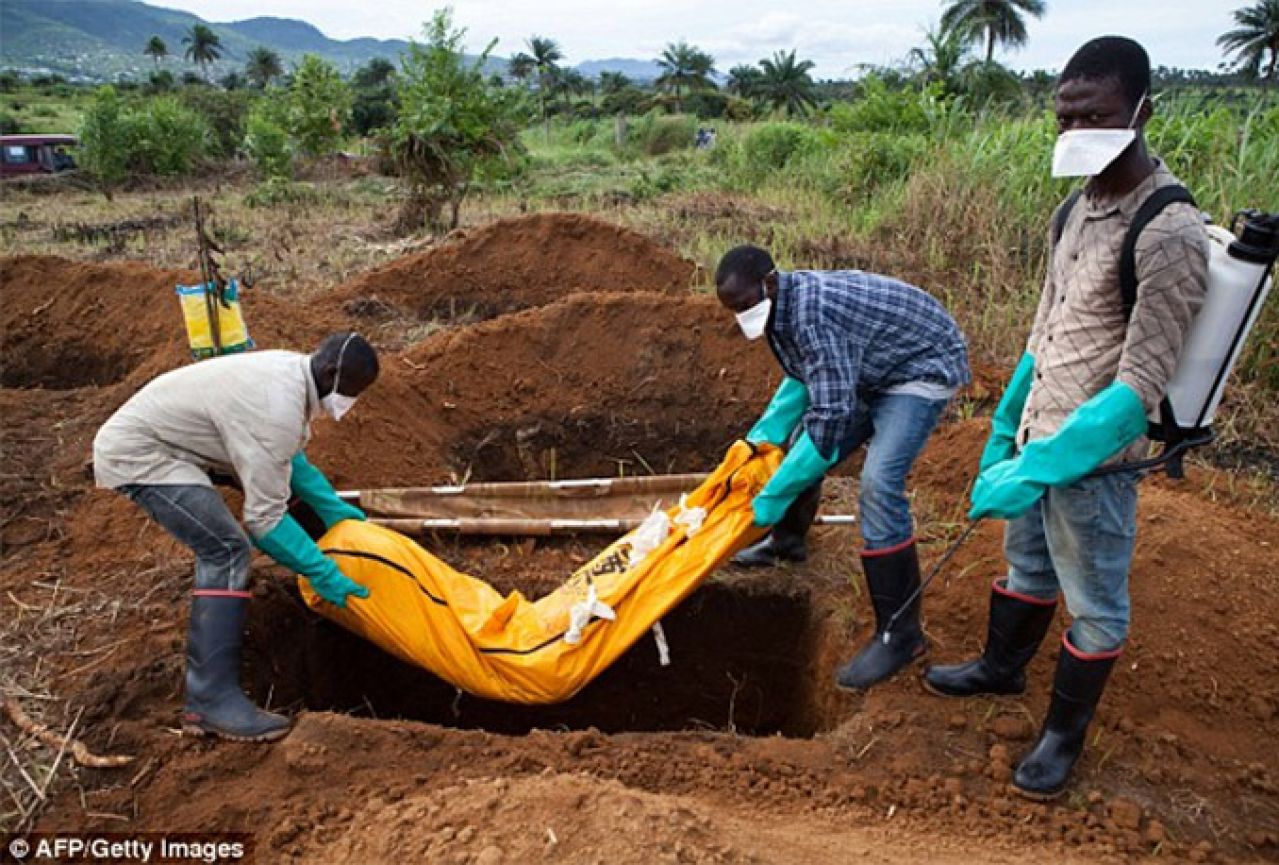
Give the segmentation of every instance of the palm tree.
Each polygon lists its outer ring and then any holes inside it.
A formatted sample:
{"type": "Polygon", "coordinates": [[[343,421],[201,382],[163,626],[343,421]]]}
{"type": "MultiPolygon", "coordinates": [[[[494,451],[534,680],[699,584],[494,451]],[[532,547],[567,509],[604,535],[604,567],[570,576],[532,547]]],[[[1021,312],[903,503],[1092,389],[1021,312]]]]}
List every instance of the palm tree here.
{"type": "Polygon", "coordinates": [[[1279,0],[1261,0],[1253,6],[1235,10],[1232,15],[1238,27],[1221,35],[1216,43],[1229,53],[1236,53],[1238,65],[1254,77],[1258,74],[1268,51],[1269,57],[1264,78],[1270,80],[1275,78],[1279,59],[1279,0]]]}
{"type": "Polygon", "coordinates": [[[919,78],[924,84],[940,83],[945,94],[955,94],[961,90],[961,79],[968,50],[968,41],[955,31],[938,31],[929,29],[926,34],[927,46],[912,48],[908,55],[910,65],[919,69],[919,78]]]}
{"type": "Polygon", "coordinates": [[[631,86],[631,80],[623,72],[606,70],[599,73],[598,80],[599,91],[605,96],[613,95],[631,86]]]}
{"type": "Polygon", "coordinates": [[[749,99],[757,95],[757,89],[762,73],[758,66],[747,64],[740,64],[731,68],[728,73],[728,78],[725,87],[728,92],[740,97],[749,99]]]}
{"type": "Polygon", "coordinates": [[[594,92],[594,84],[581,73],[575,69],[561,69],[556,74],[553,83],[553,88],[563,97],[566,114],[571,117],[573,113],[572,97],[594,92]]]}
{"type": "Polygon", "coordinates": [[[686,87],[691,89],[715,87],[712,78],[715,72],[713,57],[707,53],[682,41],[668,45],[656,62],[664,70],[662,75],[656,79],[657,86],[674,90],[677,113],[682,111],[681,88],[686,87]]]}
{"type": "Polygon", "coordinates": [[[527,83],[536,70],[536,62],[530,55],[520,51],[508,60],[507,71],[511,78],[522,83],[527,83]]]}
{"type": "Polygon", "coordinates": [[[152,36],[148,41],[143,51],[144,55],[151,56],[155,63],[156,68],[158,71],[160,60],[169,55],[166,44],[160,36],[152,36]]]}
{"type": "Polygon", "coordinates": [[[1023,13],[1037,18],[1042,17],[1046,10],[1046,0],[951,0],[941,19],[942,34],[955,33],[967,44],[973,44],[984,39],[986,44],[985,61],[989,64],[992,60],[995,43],[999,42],[1005,46],[1020,47],[1027,42],[1027,33],[1023,13]]]}
{"type": "Polygon", "coordinates": [[[762,72],[755,86],[759,96],[778,110],[788,114],[805,111],[817,103],[813,93],[814,83],[809,73],[816,65],[810,60],[797,61],[796,52],[793,48],[789,53],[776,51],[772,58],[761,60],[760,65],[762,72]]]}
{"type": "Polygon", "coordinates": [[[563,51],[553,39],[533,35],[527,43],[534,66],[537,73],[539,105],[543,120],[545,140],[549,141],[549,122],[546,106],[546,96],[550,91],[559,68],[557,64],[563,57],[563,51]]]}
{"type": "Polygon", "coordinates": [[[255,86],[264,90],[273,80],[283,75],[283,67],[279,54],[270,48],[263,46],[259,46],[249,52],[245,66],[245,73],[255,86]]]}
{"type": "Polygon", "coordinates": [[[205,24],[194,24],[182,40],[183,44],[187,46],[184,57],[194,62],[201,67],[205,80],[208,80],[208,65],[221,57],[222,47],[220,37],[205,24]]]}

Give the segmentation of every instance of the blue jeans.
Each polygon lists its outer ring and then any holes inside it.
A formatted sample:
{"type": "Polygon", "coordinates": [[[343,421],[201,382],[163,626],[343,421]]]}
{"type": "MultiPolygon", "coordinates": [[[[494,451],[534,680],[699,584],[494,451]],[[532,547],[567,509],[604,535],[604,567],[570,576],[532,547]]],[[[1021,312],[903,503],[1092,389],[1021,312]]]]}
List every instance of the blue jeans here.
{"type": "Polygon", "coordinates": [[[1060,591],[1073,619],[1069,642],[1083,653],[1099,653],[1117,650],[1127,638],[1130,616],[1128,577],[1135,541],[1138,472],[1124,472],[1085,479],[1068,486],[1052,488],[1024,515],[1007,523],[1004,551],[1009,565],[1007,589],[1045,600],[1055,600],[1060,591]]]}
{"type": "Polygon", "coordinates": [[[197,590],[244,591],[248,581],[252,545],[247,535],[231,514],[220,494],[213,487],[197,485],[127,485],[118,490],[137,504],[176,539],[192,549],[196,556],[195,583],[197,590]]]}
{"type": "Polygon", "coordinates": [[[906,490],[906,479],[915,461],[937,424],[949,400],[902,394],[882,394],[860,403],[853,431],[839,448],[840,461],[847,458],[859,447],[869,441],[861,476],[859,506],[861,531],[866,551],[895,547],[910,540],[915,533],[906,490]]]}

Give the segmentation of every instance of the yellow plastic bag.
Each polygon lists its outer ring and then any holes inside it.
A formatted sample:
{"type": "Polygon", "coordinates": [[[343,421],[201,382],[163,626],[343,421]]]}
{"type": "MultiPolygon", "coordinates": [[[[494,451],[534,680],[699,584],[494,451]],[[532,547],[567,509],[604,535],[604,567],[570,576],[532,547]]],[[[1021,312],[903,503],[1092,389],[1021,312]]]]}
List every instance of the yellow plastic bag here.
{"type": "Polygon", "coordinates": [[[720,465],[680,506],[666,511],[670,533],[662,538],[662,514],[610,545],[551,594],[532,603],[516,591],[504,598],[485,582],[457,572],[406,537],[370,523],[348,520],[336,525],[317,543],[346,575],[369,588],[368,599],[349,598],[345,609],[323,602],[300,577],[299,591],[308,606],[407,662],[421,666],[462,689],[482,697],[526,704],[556,703],[570,698],[613,662],[735,552],[764,534],[754,523],[750,502],[783,459],[779,449],[737,442],[720,465]]]}
{"type": "Polygon", "coordinates": [[[243,317],[239,298],[237,281],[233,279],[228,284],[221,302],[214,297],[210,305],[209,298],[210,291],[205,285],[187,286],[177,286],[176,290],[182,310],[190,347],[194,358],[201,359],[223,354],[238,353],[252,349],[255,345],[248,333],[243,317]],[[209,309],[215,309],[220,347],[214,342],[209,309]]]}

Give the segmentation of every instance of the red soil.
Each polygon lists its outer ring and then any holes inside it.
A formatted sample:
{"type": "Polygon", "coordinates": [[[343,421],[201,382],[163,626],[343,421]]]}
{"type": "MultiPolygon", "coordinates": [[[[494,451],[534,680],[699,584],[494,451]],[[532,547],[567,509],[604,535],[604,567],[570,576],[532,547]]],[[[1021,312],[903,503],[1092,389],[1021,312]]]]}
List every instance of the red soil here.
{"type": "MultiPolygon", "coordinates": [[[[718,715],[680,731],[604,734],[592,729],[507,735],[451,727],[447,694],[430,722],[375,720],[354,696],[353,716],[301,709],[295,731],[278,746],[236,746],[179,739],[169,732],[179,708],[190,556],[114,493],[90,490],[82,470],[95,428],[150,376],[187,361],[171,271],[25,257],[0,261],[0,319],[4,343],[3,543],[0,599],[14,623],[5,637],[10,676],[59,698],[28,707],[63,729],[81,708],[83,737],[95,750],[139,755],[130,770],[76,770],[77,785],[59,784],[39,828],[254,831],[261,861],[637,862],[1078,861],[1140,858],[1156,850],[1169,857],[1260,862],[1279,855],[1279,764],[1271,744],[1279,730],[1279,601],[1274,592],[1279,522],[1208,498],[1205,475],[1144,485],[1133,579],[1134,634],[1107,692],[1072,794],[1056,805],[1029,804],[1009,794],[1004,781],[1046,707],[1055,651],[1052,639],[1032,666],[1024,699],[947,701],[924,694],[913,671],[863,696],[841,694],[829,685],[833,668],[868,634],[869,612],[856,584],[855,541],[846,530],[818,530],[809,564],[749,577],[728,570],[670,621],[694,635],[712,588],[722,597],[800,599],[807,614],[795,632],[718,633],[630,690],[609,691],[643,708],[725,675],[716,656],[738,638],[768,663],[787,656],[807,738],[742,736],[747,688],[718,715]]],[[[318,422],[311,455],[341,486],[412,484],[460,478],[558,477],[706,469],[760,409],[779,378],[765,347],[743,342],[715,303],[685,291],[692,268],[644,239],[579,216],[501,222],[335,289],[335,303],[302,307],[265,287],[249,293],[245,315],[260,346],[306,349],[328,330],[351,325],[341,304],[372,294],[420,313],[454,295],[485,308],[493,321],[450,326],[384,358],[384,376],[343,423],[318,422]]],[[[355,648],[299,607],[286,574],[260,558],[245,680],[258,687],[335,675],[355,648]]],[[[954,660],[980,649],[989,579],[1002,571],[999,525],[979,529],[927,597],[932,658],[954,660]]],[[[463,544],[431,539],[451,561],[537,593],[590,553],[595,541],[463,544]]],[[[985,435],[985,421],[952,422],[936,434],[912,479],[921,511],[958,515],[985,435]]],[[[925,529],[925,562],[945,548],[940,522],[925,529]]],[[[830,506],[850,506],[850,481],[834,482],[830,506]]],[[[590,702],[571,707],[570,727],[593,723],[590,702]]],[[[998,390],[997,375],[982,369],[975,398],[998,390]]],[[[434,693],[425,673],[404,686],[434,693]]]]}

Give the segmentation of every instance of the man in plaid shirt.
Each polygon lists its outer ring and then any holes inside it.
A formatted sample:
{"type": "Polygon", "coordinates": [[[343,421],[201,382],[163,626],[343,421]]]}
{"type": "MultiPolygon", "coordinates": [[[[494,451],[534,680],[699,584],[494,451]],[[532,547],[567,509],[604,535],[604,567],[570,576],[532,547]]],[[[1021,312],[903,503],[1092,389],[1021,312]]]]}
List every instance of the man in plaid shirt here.
{"type": "Polygon", "coordinates": [[[717,297],[736,316],[747,339],[765,335],[785,374],[780,389],[746,440],[789,447],[785,461],[753,502],[756,524],[774,527],[768,538],[738,556],[736,563],[751,566],[806,558],[805,535],[815,516],[824,473],[867,443],[860,490],[860,520],[864,544],[862,563],[877,624],[876,635],[837,675],[840,686],[862,690],[892,675],[925,651],[918,598],[911,604],[889,635],[885,624],[920,585],[919,565],[905,483],[911,467],[955,391],[970,381],[965,339],[942,305],[921,289],[886,277],[855,271],[777,271],[770,254],[754,246],[739,246],[723,256],[716,273],[717,297]]]}

